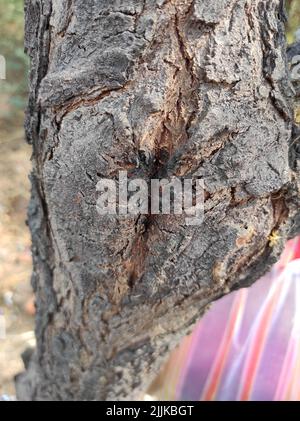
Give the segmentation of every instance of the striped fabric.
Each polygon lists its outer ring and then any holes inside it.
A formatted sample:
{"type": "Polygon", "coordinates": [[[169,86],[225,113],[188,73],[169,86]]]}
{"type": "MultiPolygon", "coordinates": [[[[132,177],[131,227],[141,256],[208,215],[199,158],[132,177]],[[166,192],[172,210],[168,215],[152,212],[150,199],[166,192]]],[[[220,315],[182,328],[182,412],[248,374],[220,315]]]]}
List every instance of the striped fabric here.
{"type": "Polygon", "coordinates": [[[205,401],[224,400],[242,401],[255,400],[274,400],[279,401],[300,400],[300,238],[289,241],[280,261],[274,267],[271,272],[250,288],[241,290],[225,297],[213,305],[211,309],[199,323],[191,336],[187,337],[177,351],[173,354],[156,386],[156,390],[150,392],[161,400],[201,400],[205,401]]]}

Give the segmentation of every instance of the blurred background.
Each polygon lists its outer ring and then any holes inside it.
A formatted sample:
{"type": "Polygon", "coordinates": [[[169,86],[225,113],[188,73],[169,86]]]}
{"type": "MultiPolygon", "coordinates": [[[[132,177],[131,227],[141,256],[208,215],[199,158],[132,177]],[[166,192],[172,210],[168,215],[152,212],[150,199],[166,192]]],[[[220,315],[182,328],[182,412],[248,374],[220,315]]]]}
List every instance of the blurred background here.
{"type": "MultiPolygon", "coordinates": [[[[13,380],[14,375],[23,370],[23,366],[20,355],[28,346],[34,346],[34,307],[30,284],[31,267],[30,236],[25,222],[30,188],[28,178],[30,170],[30,161],[31,149],[24,141],[23,127],[24,109],[26,105],[27,91],[28,60],[23,51],[23,0],[0,0],[0,54],[6,58],[6,80],[0,80],[0,250],[0,395],[15,395],[13,380]]],[[[286,0],[289,16],[289,21],[287,27],[287,37],[289,44],[294,41],[295,32],[300,26],[300,0],[286,0]]]]}
{"type": "Polygon", "coordinates": [[[13,376],[22,369],[22,362],[20,356],[27,344],[33,340],[33,312],[30,283],[31,267],[30,236],[25,221],[30,188],[28,178],[30,167],[31,148],[25,143],[23,131],[24,107],[26,106],[28,61],[24,53],[23,42],[23,0],[0,0],[0,54],[6,58],[6,80],[0,80],[0,394],[14,394],[13,376]]]}

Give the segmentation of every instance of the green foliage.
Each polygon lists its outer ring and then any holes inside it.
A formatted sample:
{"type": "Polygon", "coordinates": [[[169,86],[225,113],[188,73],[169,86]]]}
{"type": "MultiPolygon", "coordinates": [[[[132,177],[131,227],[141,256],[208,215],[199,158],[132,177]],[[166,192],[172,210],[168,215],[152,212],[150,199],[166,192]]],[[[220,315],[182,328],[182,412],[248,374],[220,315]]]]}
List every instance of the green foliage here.
{"type": "Polygon", "coordinates": [[[26,103],[27,91],[28,60],[24,52],[23,42],[24,36],[24,21],[23,0],[0,0],[0,54],[4,56],[6,60],[6,75],[7,79],[0,81],[0,88],[1,102],[5,100],[5,109],[5,113],[1,112],[1,116],[7,119],[11,117],[15,118],[16,114],[23,110],[26,103]]]}
{"type": "Polygon", "coordinates": [[[295,41],[295,31],[300,28],[300,1],[298,0],[287,0],[286,3],[287,9],[289,16],[288,24],[287,29],[287,39],[288,43],[291,43],[295,41]]]}

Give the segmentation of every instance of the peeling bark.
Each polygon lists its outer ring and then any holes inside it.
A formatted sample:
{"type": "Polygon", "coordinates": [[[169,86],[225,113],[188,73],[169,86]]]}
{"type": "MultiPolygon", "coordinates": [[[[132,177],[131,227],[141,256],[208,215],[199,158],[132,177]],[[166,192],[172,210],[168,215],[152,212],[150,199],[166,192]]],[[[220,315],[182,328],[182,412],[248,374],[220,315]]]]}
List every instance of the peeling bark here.
{"type": "Polygon", "coordinates": [[[234,289],[249,285],[265,272],[279,257],[286,239],[300,231],[298,177],[291,150],[293,142],[291,101],[294,94],[289,80],[285,48],[283,3],[279,0],[125,0],[26,0],[26,49],[31,58],[30,98],[26,123],[27,138],[33,147],[32,197],[29,212],[29,222],[32,234],[34,269],[32,281],[37,303],[36,337],[37,348],[26,372],[17,378],[18,398],[28,400],[106,400],[132,398],[146,388],[170,351],[201,316],[209,303],[234,289]],[[173,175],[205,179],[205,223],[199,227],[186,226],[181,216],[100,217],[96,210],[96,185],[100,178],[113,178],[124,168],[134,177],[146,180],[173,175]],[[276,233],[277,242],[270,241],[276,233]]]}

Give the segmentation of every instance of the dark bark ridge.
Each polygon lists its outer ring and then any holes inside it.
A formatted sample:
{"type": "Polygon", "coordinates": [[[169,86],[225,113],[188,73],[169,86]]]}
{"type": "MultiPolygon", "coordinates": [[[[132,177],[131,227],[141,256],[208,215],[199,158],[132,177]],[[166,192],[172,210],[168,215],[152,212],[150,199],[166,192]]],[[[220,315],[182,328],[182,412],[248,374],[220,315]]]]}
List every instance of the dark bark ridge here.
{"type": "Polygon", "coordinates": [[[285,51],[283,2],[278,0],[113,0],[26,0],[26,49],[31,59],[30,96],[26,122],[27,137],[33,146],[32,198],[29,210],[29,223],[32,234],[34,270],[32,281],[37,303],[36,337],[37,348],[26,372],[17,378],[18,398],[29,400],[82,400],[127,399],[145,390],[169,352],[201,316],[209,303],[234,289],[251,284],[277,260],[287,238],[299,231],[298,206],[298,177],[291,148],[293,142],[291,100],[294,94],[289,78],[285,51]],[[205,179],[205,223],[199,227],[187,227],[180,216],[99,217],[96,208],[96,185],[100,178],[113,178],[124,168],[132,175],[149,181],[152,177],[173,175],[205,179]]]}

